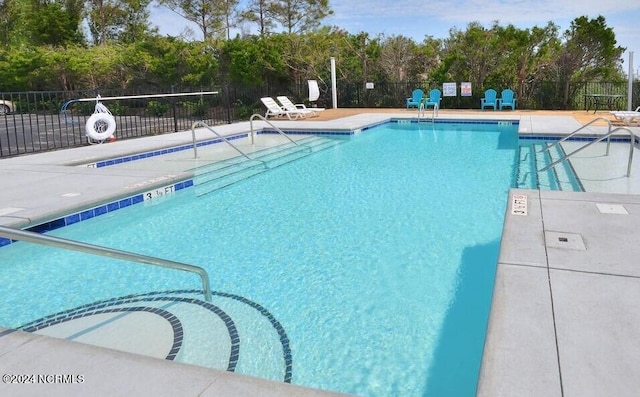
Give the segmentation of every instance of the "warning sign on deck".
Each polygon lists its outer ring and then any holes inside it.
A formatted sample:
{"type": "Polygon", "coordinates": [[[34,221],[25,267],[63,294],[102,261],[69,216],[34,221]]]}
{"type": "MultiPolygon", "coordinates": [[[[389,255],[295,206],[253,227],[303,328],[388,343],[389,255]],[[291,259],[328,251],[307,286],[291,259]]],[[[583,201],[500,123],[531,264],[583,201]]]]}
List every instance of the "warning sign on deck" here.
{"type": "Polygon", "coordinates": [[[527,199],[527,195],[518,194],[520,195],[513,195],[511,205],[511,214],[514,215],[527,216],[528,212],[527,199]]]}

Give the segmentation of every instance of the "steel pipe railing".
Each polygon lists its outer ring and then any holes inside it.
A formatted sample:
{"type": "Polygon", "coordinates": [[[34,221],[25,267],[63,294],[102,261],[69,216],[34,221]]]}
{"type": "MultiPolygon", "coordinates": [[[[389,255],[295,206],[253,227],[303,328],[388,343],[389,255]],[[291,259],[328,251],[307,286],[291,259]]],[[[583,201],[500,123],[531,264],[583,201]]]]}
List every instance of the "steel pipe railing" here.
{"type": "Polygon", "coordinates": [[[36,244],[80,252],[127,261],[150,265],[194,273],[200,276],[202,282],[204,297],[206,301],[211,302],[212,298],[208,274],[205,269],[192,265],[134,253],[114,249],[46,235],[2,226],[0,226],[0,236],[14,240],[24,241],[36,244]]]}

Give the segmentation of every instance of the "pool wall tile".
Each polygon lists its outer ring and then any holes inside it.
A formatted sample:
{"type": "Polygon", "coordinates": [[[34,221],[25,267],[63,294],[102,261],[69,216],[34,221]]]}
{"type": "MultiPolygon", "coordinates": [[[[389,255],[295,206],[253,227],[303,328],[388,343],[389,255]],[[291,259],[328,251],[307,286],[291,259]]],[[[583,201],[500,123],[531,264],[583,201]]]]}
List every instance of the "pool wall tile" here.
{"type": "Polygon", "coordinates": [[[124,208],[131,205],[132,203],[131,198],[126,198],[124,199],[123,199],[118,202],[119,206],[119,208],[124,208]]]}
{"type": "MultiPolygon", "coordinates": [[[[557,141],[566,137],[562,135],[520,135],[518,139],[525,140],[536,140],[557,141]]],[[[569,141],[588,142],[599,138],[601,136],[574,136],[565,140],[569,141]]],[[[620,143],[625,143],[630,142],[630,137],[611,137],[611,142],[620,143]]],[[[639,143],[637,137],[634,141],[635,144],[639,143]]]]}
{"type": "MultiPolygon", "coordinates": [[[[154,151],[116,158],[97,162],[94,164],[86,165],[94,167],[100,168],[132,161],[134,161],[151,157],[164,155],[185,150],[192,150],[194,146],[190,144],[188,145],[183,145],[171,148],[158,149],[154,151]]],[[[219,137],[215,139],[195,143],[196,147],[200,147],[223,142],[219,137]]],[[[248,136],[247,132],[236,136],[226,137],[227,140],[234,140],[244,138],[248,136]]]]}
{"type": "MultiPolygon", "coordinates": [[[[354,135],[354,131],[350,130],[339,131],[319,130],[286,130],[285,133],[289,135],[324,135],[343,136],[347,136],[354,135]]],[[[275,130],[269,129],[264,129],[256,133],[258,134],[279,134],[279,132],[275,130]]]]}
{"type": "MultiPolygon", "coordinates": [[[[28,231],[39,233],[44,233],[83,221],[140,203],[144,202],[144,197],[141,193],[136,195],[105,204],[100,206],[70,214],[60,218],[27,228],[28,231]]],[[[173,186],[174,191],[185,189],[194,185],[193,180],[180,181],[173,186]]],[[[18,241],[0,237],[0,247],[9,245],[18,241]]]]}
{"type": "Polygon", "coordinates": [[[87,210],[80,213],[80,220],[82,221],[93,218],[95,215],[93,209],[89,209],[91,210],[87,210]]]}
{"type": "Polygon", "coordinates": [[[65,217],[64,218],[65,225],[70,225],[81,221],[80,214],[78,213],[74,213],[76,214],[72,214],[65,217]]]}

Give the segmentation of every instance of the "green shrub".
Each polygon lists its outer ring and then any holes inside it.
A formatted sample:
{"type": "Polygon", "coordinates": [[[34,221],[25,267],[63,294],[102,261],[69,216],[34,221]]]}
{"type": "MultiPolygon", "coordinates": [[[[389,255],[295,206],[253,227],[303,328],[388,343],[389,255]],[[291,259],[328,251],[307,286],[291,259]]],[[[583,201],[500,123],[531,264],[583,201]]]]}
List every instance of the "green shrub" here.
{"type": "Polygon", "coordinates": [[[127,110],[127,106],[118,101],[110,101],[109,103],[105,104],[103,103],[110,111],[114,116],[121,116],[125,114],[127,110]]]}
{"type": "Polygon", "coordinates": [[[208,103],[201,99],[197,102],[185,101],[180,104],[188,111],[189,115],[197,117],[202,117],[206,115],[208,110],[208,103]]]}
{"type": "Polygon", "coordinates": [[[162,117],[163,116],[168,112],[170,108],[170,104],[166,103],[162,103],[158,101],[150,101],[147,106],[146,110],[148,114],[158,117],[162,117]]]}
{"type": "Polygon", "coordinates": [[[249,119],[250,117],[254,112],[254,107],[251,105],[247,105],[243,103],[239,98],[235,103],[234,105],[235,109],[235,115],[238,119],[242,120],[249,119]]]}

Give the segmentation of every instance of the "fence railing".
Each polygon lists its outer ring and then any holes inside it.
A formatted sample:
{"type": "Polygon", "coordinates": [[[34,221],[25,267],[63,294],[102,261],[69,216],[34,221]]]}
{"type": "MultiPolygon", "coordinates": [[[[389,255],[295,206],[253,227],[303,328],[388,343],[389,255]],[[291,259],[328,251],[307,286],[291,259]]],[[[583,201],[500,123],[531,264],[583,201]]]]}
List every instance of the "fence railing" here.
{"type": "MultiPolygon", "coordinates": [[[[544,81],[527,83],[517,87],[509,87],[485,86],[478,84],[471,83],[472,90],[470,96],[461,96],[459,81],[456,86],[457,91],[455,96],[444,96],[441,103],[442,108],[457,109],[479,109],[481,100],[486,89],[492,88],[499,92],[504,89],[509,88],[515,90],[518,101],[518,108],[538,110],[546,109],[551,110],[573,110],[586,109],[588,104],[585,95],[591,94],[624,95],[625,100],[620,102],[626,109],[626,97],[628,90],[628,82],[588,82],[567,84],[556,81],[544,81]]],[[[338,95],[339,107],[404,107],[406,97],[409,97],[412,90],[420,88],[426,92],[434,87],[442,90],[442,84],[424,82],[374,83],[373,88],[366,88],[366,84],[349,82],[342,84],[338,84],[338,95]]],[[[640,106],[640,81],[634,83],[633,95],[633,108],[640,106]]],[[[324,96],[325,104],[331,105],[329,94],[324,96]]]]}
{"type": "MultiPolygon", "coordinates": [[[[87,119],[94,111],[95,102],[81,102],[72,104],[65,112],[61,112],[62,104],[73,99],[113,96],[169,94],[179,92],[193,92],[190,96],[142,98],[112,101],[105,103],[115,118],[117,126],[116,134],[117,140],[189,130],[194,121],[203,121],[210,126],[248,120],[252,114],[265,112],[259,98],[266,96],[286,95],[297,102],[306,102],[308,93],[306,81],[299,84],[256,86],[236,85],[218,87],[171,89],[163,91],[145,92],[114,90],[62,91],[0,93],[0,107],[8,102],[11,106],[10,113],[4,115],[0,111],[0,158],[87,145],[84,127],[87,119]],[[218,95],[197,95],[203,91],[219,91],[218,95]]],[[[567,84],[549,81],[527,84],[517,87],[487,87],[473,83],[471,96],[461,96],[458,83],[457,96],[443,97],[441,107],[447,109],[478,109],[485,89],[493,88],[499,91],[505,88],[516,90],[519,109],[542,109],[565,110],[588,109],[586,94],[627,95],[627,82],[591,82],[567,84]]],[[[338,108],[365,108],[369,107],[392,108],[404,107],[406,98],[414,88],[422,88],[426,91],[434,87],[442,88],[441,84],[425,82],[374,83],[372,88],[364,82],[339,81],[337,85],[338,108]]],[[[316,106],[330,108],[332,104],[332,94],[329,86],[320,84],[321,94],[316,106]]],[[[635,82],[633,92],[633,109],[640,104],[640,82],[635,82]]],[[[626,99],[623,104],[626,109],[626,99]]]]}

